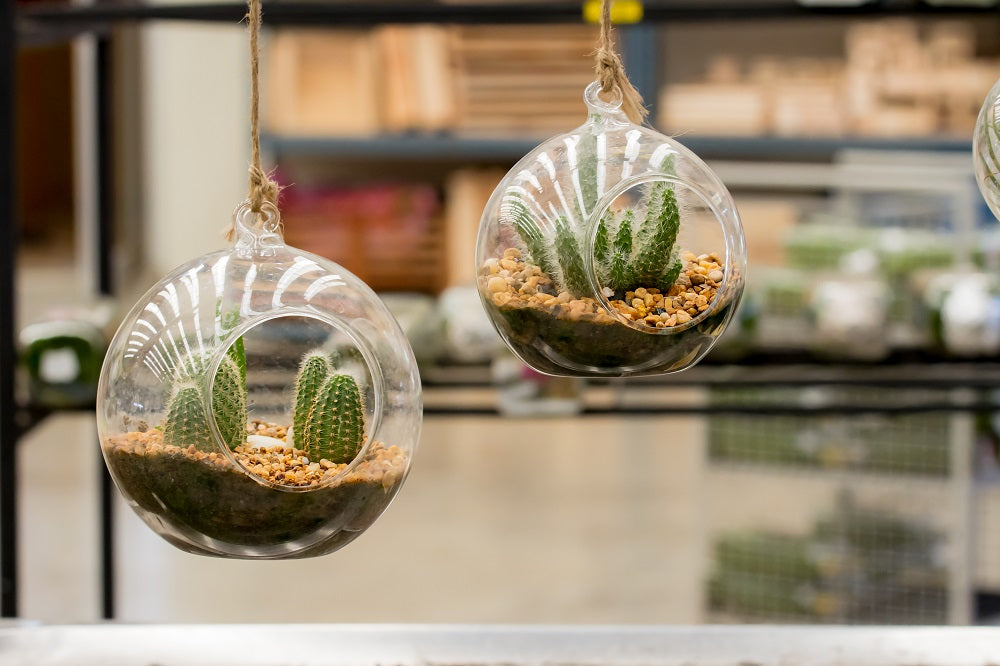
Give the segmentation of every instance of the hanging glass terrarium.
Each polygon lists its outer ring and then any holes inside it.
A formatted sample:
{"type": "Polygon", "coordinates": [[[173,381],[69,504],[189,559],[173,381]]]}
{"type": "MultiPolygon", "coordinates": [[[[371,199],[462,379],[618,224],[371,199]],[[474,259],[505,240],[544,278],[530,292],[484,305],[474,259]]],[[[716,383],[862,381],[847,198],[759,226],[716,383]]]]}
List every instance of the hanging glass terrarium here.
{"type": "Polygon", "coordinates": [[[245,202],[235,213],[237,236],[234,247],[198,258],[176,269],[151,289],[128,314],[112,342],[101,375],[98,399],[98,424],[103,453],[114,480],[135,511],[160,535],[187,552],[246,558],[303,557],[331,552],[356,538],[384,511],[407,475],[421,421],[420,386],[414,358],[401,329],[376,295],[359,279],[332,262],[282,244],[277,209],[265,203],[259,215],[245,202]]]}
{"type": "Polygon", "coordinates": [[[726,187],[701,159],[673,139],[630,121],[621,110],[621,96],[607,101],[601,98],[601,85],[595,82],[584,93],[590,119],[574,131],[548,139],[517,163],[496,188],[484,211],[477,241],[476,260],[480,297],[496,328],[513,352],[530,366],[549,375],[624,376],[670,373],[690,367],[706,354],[726,328],[740,301],[747,266],[744,236],[736,208],[726,187]]]}
{"type": "Polygon", "coordinates": [[[332,552],[356,538],[376,520],[397,493],[409,470],[421,423],[420,383],[414,356],[403,332],[382,301],[360,279],[333,262],[284,244],[276,205],[278,187],[261,171],[257,114],[257,40],[261,12],[259,0],[250,0],[252,162],[249,198],[234,212],[231,248],[202,256],[179,267],[150,289],[125,318],[109,347],[98,386],[97,421],[102,450],[111,476],[136,513],[157,533],[186,552],[225,557],[267,559],[306,557],[332,552]]]}
{"type": "Polygon", "coordinates": [[[979,113],[973,136],[974,167],[979,188],[988,206],[995,216],[1000,220],[1000,80],[998,80],[989,92],[979,113]]]}

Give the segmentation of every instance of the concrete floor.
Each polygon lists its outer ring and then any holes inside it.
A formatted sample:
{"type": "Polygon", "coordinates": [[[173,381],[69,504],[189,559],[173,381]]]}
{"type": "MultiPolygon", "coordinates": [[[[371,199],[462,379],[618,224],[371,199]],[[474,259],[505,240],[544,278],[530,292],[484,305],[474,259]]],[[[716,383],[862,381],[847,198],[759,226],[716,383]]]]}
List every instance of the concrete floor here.
{"type": "MultiPolygon", "coordinates": [[[[701,459],[699,423],[696,419],[644,418],[630,421],[619,418],[525,420],[473,417],[428,417],[411,475],[394,503],[371,529],[347,548],[323,558],[283,562],[228,561],[184,554],[159,539],[120,502],[117,515],[118,619],[131,622],[315,622],[688,623],[701,619],[701,568],[705,559],[699,491],[701,459]]],[[[99,460],[90,417],[84,415],[52,418],[22,445],[22,615],[53,623],[97,620],[96,480],[99,460]]]]}

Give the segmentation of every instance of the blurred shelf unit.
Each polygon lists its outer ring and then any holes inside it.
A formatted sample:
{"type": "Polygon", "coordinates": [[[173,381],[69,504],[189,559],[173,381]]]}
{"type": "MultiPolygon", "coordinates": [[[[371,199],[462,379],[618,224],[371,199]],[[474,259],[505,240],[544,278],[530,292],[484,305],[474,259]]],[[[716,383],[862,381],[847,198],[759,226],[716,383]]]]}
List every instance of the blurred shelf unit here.
{"type": "Polygon", "coordinates": [[[266,60],[270,65],[266,127],[278,136],[375,136],[405,132],[501,132],[515,136],[541,136],[575,126],[581,122],[581,90],[594,78],[589,53],[594,47],[594,28],[571,25],[516,26],[487,26],[389,25],[367,30],[279,30],[272,37],[266,60]]]}
{"type": "Polygon", "coordinates": [[[911,18],[859,22],[846,28],[843,57],[779,58],[771,56],[755,56],[745,63],[732,56],[713,56],[708,63],[703,81],[666,84],[661,90],[658,123],[667,130],[709,135],[842,137],[970,137],[984,95],[996,80],[1000,59],[977,57],[976,26],[970,21],[945,21],[922,25],[911,18]]]}
{"type": "MultiPolygon", "coordinates": [[[[747,621],[787,621],[825,623],[965,623],[970,621],[976,589],[995,589],[999,559],[982,545],[990,540],[990,520],[997,508],[992,486],[984,481],[985,466],[996,474],[996,454],[991,450],[985,465],[983,434],[969,415],[936,413],[834,415],[820,416],[748,414],[719,414],[708,423],[706,492],[712,493],[707,521],[714,563],[706,582],[706,611],[720,619],[747,621]],[[783,504],[783,512],[768,511],[756,497],[775,497],[768,490],[778,483],[796,501],[783,504]]],[[[887,391],[869,388],[817,387],[799,391],[784,389],[712,389],[710,401],[744,401],[749,405],[804,405],[845,398],[878,404],[895,400],[887,391]]]]}
{"type": "Polygon", "coordinates": [[[961,618],[952,605],[971,606],[971,596],[952,597],[953,566],[944,554],[954,536],[919,518],[903,514],[890,505],[857,501],[846,491],[834,500],[824,501],[808,526],[796,531],[737,529],[721,531],[712,541],[712,570],[706,583],[707,611],[711,619],[726,621],[809,622],[819,624],[944,624],[961,618]]]}

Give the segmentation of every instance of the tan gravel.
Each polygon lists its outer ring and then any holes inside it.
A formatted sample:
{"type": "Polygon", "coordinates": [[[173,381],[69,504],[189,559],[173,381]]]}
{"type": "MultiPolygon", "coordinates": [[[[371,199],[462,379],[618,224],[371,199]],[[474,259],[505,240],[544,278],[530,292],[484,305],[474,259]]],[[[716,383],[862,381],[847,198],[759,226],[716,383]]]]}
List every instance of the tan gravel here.
{"type": "MultiPolygon", "coordinates": [[[[676,283],[665,294],[656,288],[640,288],[624,293],[624,299],[610,299],[609,303],[619,316],[652,328],[668,328],[689,323],[710,309],[724,278],[725,267],[717,253],[698,255],[687,252],[682,254],[683,269],[676,283]]],[[[526,307],[549,311],[558,316],[576,320],[611,323],[616,320],[597,300],[590,297],[575,298],[568,292],[556,292],[552,280],[543,274],[539,267],[523,259],[521,251],[516,248],[508,248],[501,259],[491,258],[484,263],[479,276],[480,287],[497,307],[516,308],[526,307]]]]}
{"type": "MultiPolygon", "coordinates": [[[[257,447],[245,444],[233,450],[233,456],[245,470],[273,484],[301,488],[318,487],[341,473],[349,465],[322,459],[314,461],[309,459],[305,452],[290,446],[257,447]]],[[[151,456],[160,455],[182,455],[223,469],[236,467],[223,452],[205,452],[190,446],[186,448],[163,444],[161,430],[152,428],[142,432],[130,432],[109,438],[107,446],[129,453],[151,456]]],[[[365,457],[340,481],[376,483],[388,488],[399,482],[406,467],[406,454],[397,445],[386,447],[382,442],[373,441],[365,457]]],[[[287,433],[286,426],[255,421],[248,426],[248,434],[264,435],[283,441],[287,433]]]]}

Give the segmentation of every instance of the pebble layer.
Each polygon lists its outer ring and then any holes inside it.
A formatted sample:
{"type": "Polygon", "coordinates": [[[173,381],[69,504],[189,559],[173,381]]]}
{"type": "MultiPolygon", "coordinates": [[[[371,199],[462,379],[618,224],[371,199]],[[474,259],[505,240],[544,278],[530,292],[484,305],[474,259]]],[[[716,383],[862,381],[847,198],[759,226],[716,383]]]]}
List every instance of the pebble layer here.
{"type": "MultiPolygon", "coordinates": [[[[624,293],[622,298],[613,298],[614,293],[606,287],[605,294],[613,308],[622,318],[654,328],[669,328],[686,324],[708,310],[718,294],[725,272],[724,265],[716,253],[697,255],[686,251],[682,255],[683,269],[676,283],[665,293],[656,288],[640,288],[624,293]]],[[[525,260],[518,248],[507,248],[501,259],[491,258],[484,263],[479,276],[480,287],[497,307],[516,308],[529,307],[547,311],[564,318],[610,324],[616,320],[598,301],[590,297],[574,298],[568,291],[557,292],[553,282],[539,267],[525,260]]]]}
{"type": "MultiPolygon", "coordinates": [[[[258,447],[245,445],[236,447],[233,454],[242,467],[253,474],[274,484],[302,488],[317,487],[341,473],[348,465],[325,460],[311,461],[304,451],[288,446],[258,447]]],[[[124,453],[152,456],[159,455],[181,455],[221,469],[234,468],[230,459],[222,452],[205,452],[190,446],[185,448],[163,444],[161,431],[153,427],[142,432],[131,432],[109,438],[108,446],[124,453]]],[[[341,482],[378,484],[387,489],[399,482],[406,467],[406,454],[396,445],[388,447],[375,440],[369,448],[367,455],[351,472],[342,478],[341,482]]],[[[285,426],[255,421],[248,426],[248,434],[263,435],[284,441],[288,430],[285,426]]]]}

